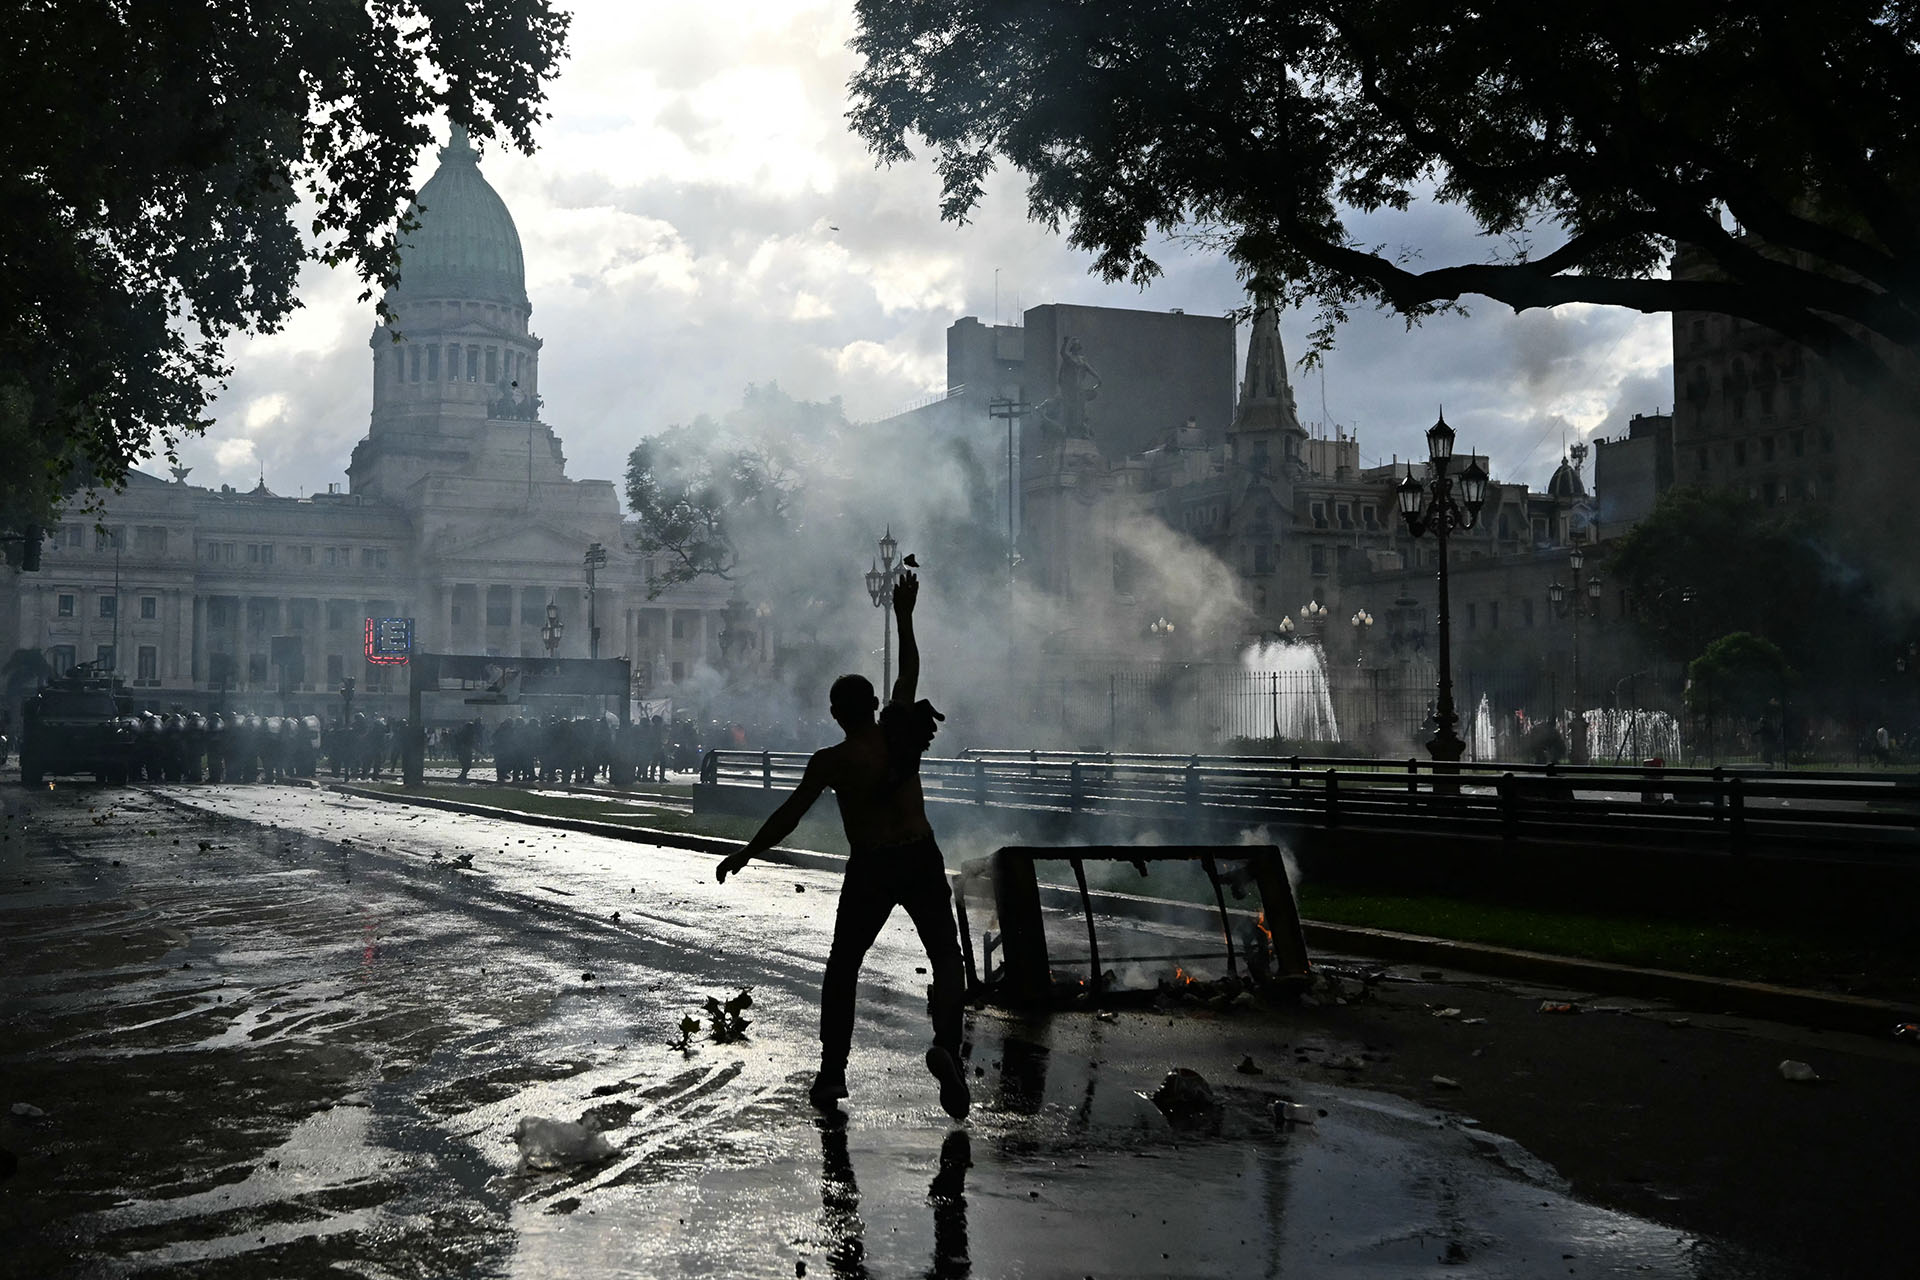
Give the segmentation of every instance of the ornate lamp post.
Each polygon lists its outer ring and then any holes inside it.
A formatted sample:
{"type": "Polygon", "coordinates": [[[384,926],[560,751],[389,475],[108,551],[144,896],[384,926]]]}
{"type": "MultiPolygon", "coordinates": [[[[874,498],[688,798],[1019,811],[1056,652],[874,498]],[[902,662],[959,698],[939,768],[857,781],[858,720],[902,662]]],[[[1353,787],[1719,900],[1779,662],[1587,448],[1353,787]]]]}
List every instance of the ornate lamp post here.
{"type": "Polygon", "coordinates": [[[1157,620],[1148,626],[1149,633],[1156,639],[1166,640],[1176,631],[1176,625],[1161,615],[1157,620]]]}
{"type": "Polygon", "coordinates": [[[1276,629],[1282,641],[1290,643],[1294,640],[1297,630],[1297,626],[1290,615],[1284,615],[1276,629]]]}
{"type": "Polygon", "coordinates": [[[1356,637],[1357,653],[1356,665],[1364,666],[1364,649],[1367,637],[1376,619],[1363,607],[1355,613],[1350,620],[1356,637]]]}
{"type": "MultiPolygon", "coordinates": [[[[1581,573],[1584,565],[1585,553],[1578,545],[1570,551],[1569,562],[1572,572],[1572,588],[1570,593],[1557,581],[1550,584],[1548,590],[1550,603],[1561,616],[1571,616],[1571,687],[1575,713],[1572,726],[1573,736],[1570,753],[1571,762],[1576,765],[1587,763],[1588,751],[1585,711],[1581,693],[1579,666],[1580,619],[1591,610],[1582,597],[1581,573]]],[[[1596,575],[1586,583],[1586,591],[1596,606],[1602,589],[1600,577],[1596,575]]]]}
{"type": "Polygon", "coordinates": [[[586,551],[583,560],[587,581],[587,595],[589,607],[589,656],[597,659],[600,630],[597,625],[595,598],[596,570],[607,565],[608,554],[603,544],[594,541],[586,551]]]}
{"type": "Polygon", "coordinates": [[[540,634],[549,659],[553,658],[560,644],[564,627],[560,619],[557,604],[550,601],[546,609],[546,623],[541,630],[540,634]]]}
{"type": "Polygon", "coordinates": [[[1324,627],[1326,620],[1330,613],[1330,609],[1315,599],[1300,607],[1301,621],[1300,625],[1304,628],[1310,626],[1315,629],[1313,634],[1319,634],[1324,627]]]}
{"type": "Polygon", "coordinates": [[[873,605],[883,612],[883,678],[879,696],[884,703],[891,694],[891,609],[894,587],[901,571],[892,564],[898,548],[897,540],[892,539],[889,525],[878,545],[879,559],[865,576],[865,582],[873,605]]]}
{"type": "Polygon", "coordinates": [[[1439,645],[1435,735],[1426,745],[1434,760],[1457,764],[1466,747],[1455,730],[1458,719],[1454,705],[1450,666],[1450,640],[1447,542],[1452,533],[1472,528],[1484,503],[1488,476],[1475,461],[1456,477],[1449,473],[1455,435],[1442,416],[1426,434],[1429,443],[1431,479],[1423,483],[1412,476],[1410,463],[1407,476],[1397,488],[1398,506],[1410,532],[1416,538],[1431,531],[1438,545],[1438,627],[1439,645]]]}

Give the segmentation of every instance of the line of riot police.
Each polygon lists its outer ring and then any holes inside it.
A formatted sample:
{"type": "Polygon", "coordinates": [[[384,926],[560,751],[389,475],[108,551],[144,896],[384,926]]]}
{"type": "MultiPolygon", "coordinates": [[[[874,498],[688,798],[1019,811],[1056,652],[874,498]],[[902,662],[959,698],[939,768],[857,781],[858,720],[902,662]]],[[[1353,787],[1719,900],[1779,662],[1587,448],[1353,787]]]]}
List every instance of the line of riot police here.
{"type": "Polygon", "coordinates": [[[610,712],[594,717],[513,718],[499,723],[492,731],[492,750],[497,781],[582,785],[604,778],[613,786],[630,786],[645,763],[645,735],[640,724],[624,724],[610,712]]]}
{"type": "Polygon", "coordinates": [[[175,712],[164,714],[149,711],[120,718],[120,739],[126,746],[125,770],[128,780],[155,782],[276,782],[286,778],[313,777],[317,770],[321,725],[318,717],[264,716],[238,712],[175,712]]]}

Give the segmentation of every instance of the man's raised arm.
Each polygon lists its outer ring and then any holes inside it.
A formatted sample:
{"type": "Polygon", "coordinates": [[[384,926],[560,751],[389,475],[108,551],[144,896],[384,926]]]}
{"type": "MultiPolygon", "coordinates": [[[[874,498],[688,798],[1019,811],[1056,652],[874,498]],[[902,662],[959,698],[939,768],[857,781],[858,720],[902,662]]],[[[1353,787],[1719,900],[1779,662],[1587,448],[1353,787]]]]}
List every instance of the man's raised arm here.
{"type": "Polygon", "coordinates": [[[827,787],[827,768],[822,759],[823,752],[816,752],[809,760],[800,783],[795,790],[765,821],[756,833],[738,853],[729,856],[721,862],[716,870],[716,881],[724,883],[728,875],[742,869],[752,857],[772,848],[789,835],[827,787]]]}
{"type": "Polygon", "coordinates": [[[903,568],[894,589],[892,604],[897,620],[900,639],[900,656],[899,671],[890,700],[909,706],[915,701],[920,667],[920,657],[914,630],[913,617],[919,585],[917,575],[903,568]]]}

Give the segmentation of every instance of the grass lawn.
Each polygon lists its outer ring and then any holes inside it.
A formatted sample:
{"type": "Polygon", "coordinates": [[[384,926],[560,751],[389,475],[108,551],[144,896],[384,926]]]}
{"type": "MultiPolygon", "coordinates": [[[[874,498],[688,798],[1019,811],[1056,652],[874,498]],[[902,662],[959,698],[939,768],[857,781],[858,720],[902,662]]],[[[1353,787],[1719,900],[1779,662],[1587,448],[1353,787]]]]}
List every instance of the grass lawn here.
{"type": "Polygon", "coordinates": [[[1858,931],[1842,935],[1811,927],[1803,929],[1735,921],[1582,913],[1432,896],[1402,896],[1360,892],[1308,883],[1300,888],[1300,909],[1308,918],[1644,967],[1905,999],[1920,998],[1920,956],[1907,940],[1858,931]]]}

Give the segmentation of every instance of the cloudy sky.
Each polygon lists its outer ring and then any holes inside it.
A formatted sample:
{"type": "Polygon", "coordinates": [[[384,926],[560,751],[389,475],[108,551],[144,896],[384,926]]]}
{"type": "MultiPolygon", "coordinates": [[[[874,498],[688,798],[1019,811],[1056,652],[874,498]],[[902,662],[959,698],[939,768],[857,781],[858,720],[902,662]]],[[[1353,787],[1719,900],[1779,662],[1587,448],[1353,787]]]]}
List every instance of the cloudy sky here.
{"type": "MultiPolygon", "coordinates": [[[[955,228],[937,218],[937,184],[927,164],[879,170],[844,126],[845,82],[853,70],[851,0],[732,0],[724,6],[640,6],[617,0],[580,0],[565,65],[533,158],[493,147],[482,168],[516,217],[525,253],[548,419],[564,438],[572,476],[618,478],[633,442],[658,428],[736,406],[746,383],[774,381],[801,398],[842,397],[853,418],[879,418],[944,385],[944,329],[962,314],[991,319],[1011,320],[1017,307],[1056,302],[1221,314],[1245,301],[1224,261],[1170,246],[1165,276],[1146,291],[1101,283],[1059,238],[1026,221],[1018,177],[1003,174],[973,225],[955,228]]],[[[1542,485],[1565,440],[1621,433],[1630,414],[1665,408],[1672,398],[1667,320],[1585,307],[1519,317],[1484,302],[1467,318],[1437,319],[1410,333],[1391,315],[1360,315],[1342,334],[1322,376],[1294,372],[1302,417],[1357,428],[1366,460],[1425,451],[1420,435],[1441,403],[1467,444],[1492,454],[1497,474],[1542,485]]],[[[215,406],[216,426],[183,450],[197,483],[252,483],[262,471],[278,493],[310,492],[339,481],[369,413],[372,316],[352,276],[309,264],[302,281],[304,308],[282,333],[237,345],[235,377],[215,406]]],[[[1457,213],[1430,209],[1353,228],[1364,240],[1416,244],[1431,264],[1485,252],[1457,213]]],[[[1306,316],[1282,322],[1291,357],[1303,351],[1306,316]]]]}

